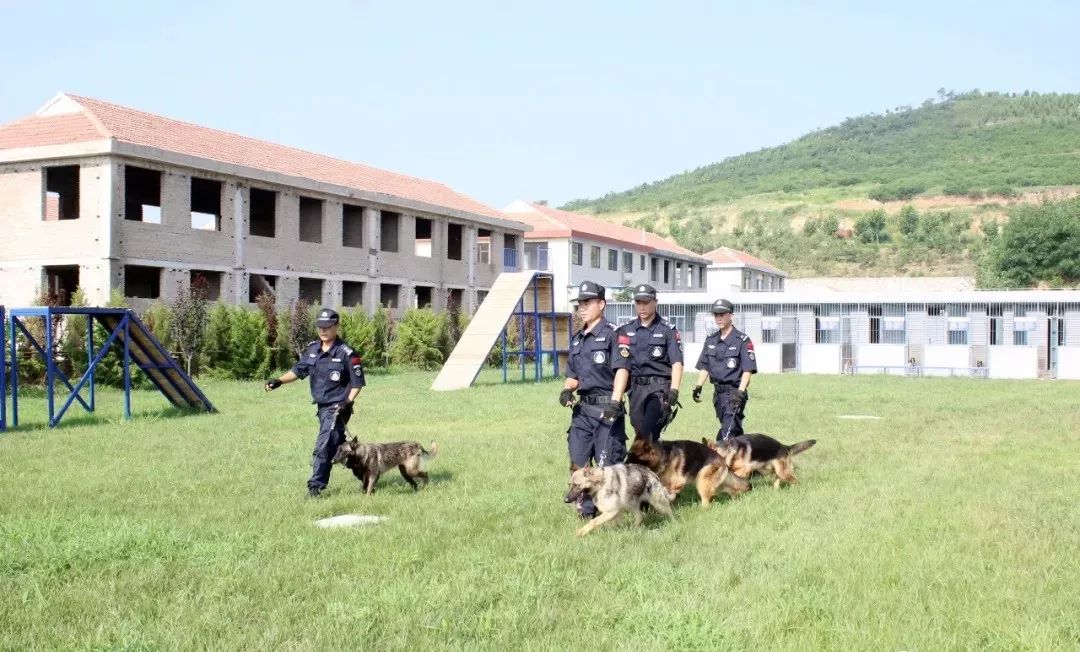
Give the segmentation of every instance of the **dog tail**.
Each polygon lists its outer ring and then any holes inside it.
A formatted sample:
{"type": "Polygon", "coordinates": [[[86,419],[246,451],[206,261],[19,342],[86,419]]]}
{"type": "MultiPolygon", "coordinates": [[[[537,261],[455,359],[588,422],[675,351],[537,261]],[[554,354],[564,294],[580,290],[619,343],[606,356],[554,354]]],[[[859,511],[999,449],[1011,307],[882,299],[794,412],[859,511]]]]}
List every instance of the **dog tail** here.
{"type": "Polygon", "coordinates": [[[816,439],[810,439],[787,446],[789,455],[795,455],[804,451],[810,448],[816,444],[816,439]]]}
{"type": "Polygon", "coordinates": [[[420,447],[422,458],[426,460],[435,457],[438,453],[438,447],[436,442],[432,441],[429,448],[425,450],[422,444],[420,447]]]}

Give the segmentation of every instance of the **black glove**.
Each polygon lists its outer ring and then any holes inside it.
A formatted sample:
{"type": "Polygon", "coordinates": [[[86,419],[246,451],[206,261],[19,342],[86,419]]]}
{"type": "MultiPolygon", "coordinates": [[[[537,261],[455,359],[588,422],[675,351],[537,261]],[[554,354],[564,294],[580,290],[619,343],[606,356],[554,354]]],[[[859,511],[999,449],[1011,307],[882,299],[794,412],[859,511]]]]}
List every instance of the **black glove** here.
{"type": "Polygon", "coordinates": [[[353,401],[346,399],[338,404],[338,416],[343,422],[347,422],[352,417],[354,406],[353,401]]]}
{"type": "Polygon", "coordinates": [[[602,418],[607,421],[613,422],[624,414],[624,409],[621,401],[612,401],[603,409],[602,418]]]}
{"type": "Polygon", "coordinates": [[[737,412],[745,406],[748,396],[747,392],[742,390],[737,390],[731,395],[730,404],[732,409],[737,412]]]}
{"type": "Polygon", "coordinates": [[[668,406],[675,405],[678,401],[679,393],[679,389],[670,388],[665,390],[663,394],[663,402],[668,406]]]}
{"type": "Polygon", "coordinates": [[[265,386],[266,391],[271,391],[281,386],[282,384],[281,380],[274,378],[266,381],[265,386]]]}
{"type": "Polygon", "coordinates": [[[570,407],[573,403],[574,399],[573,394],[573,390],[567,389],[563,389],[559,396],[559,404],[565,407],[570,407]]]}
{"type": "Polygon", "coordinates": [[[693,401],[697,403],[701,403],[702,386],[696,386],[693,390],[692,395],[693,401]]]}

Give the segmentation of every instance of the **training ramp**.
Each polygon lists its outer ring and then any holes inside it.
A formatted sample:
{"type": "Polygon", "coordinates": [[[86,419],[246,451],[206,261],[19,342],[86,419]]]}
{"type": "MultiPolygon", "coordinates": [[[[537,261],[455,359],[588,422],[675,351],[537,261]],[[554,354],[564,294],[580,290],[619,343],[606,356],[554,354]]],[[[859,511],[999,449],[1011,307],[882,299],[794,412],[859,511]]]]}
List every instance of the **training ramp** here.
{"type": "Polygon", "coordinates": [[[533,271],[503,273],[499,275],[432,385],[433,390],[456,390],[470,387],[485,363],[491,350],[499,341],[505,327],[513,314],[552,314],[552,275],[533,271]]]}
{"type": "Polygon", "coordinates": [[[95,404],[94,376],[97,367],[115,344],[122,353],[124,388],[124,415],[131,418],[131,370],[133,364],[143,371],[152,384],[176,407],[211,412],[216,410],[203,393],[132,310],[115,308],[57,307],[33,307],[10,310],[8,324],[12,411],[12,425],[18,426],[18,376],[17,337],[25,340],[46,365],[46,380],[45,389],[50,427],[55,427],[75,401],[88,412],[94,412],[95,404]],[[86,316],[86,340],[88,367],[81,377],[69,379],[57,363],[56,347],[60,344],[52,339],[53,323],[67,314],[86,316]],[[44,319],[44,341],[39,341],[24,321],[30,318],[44,319]],[[95,348],[94,322],[105,329],[108,337],[95,348]],[[57,395],[58,384],[67,389],[67,395],[57,395]]]}

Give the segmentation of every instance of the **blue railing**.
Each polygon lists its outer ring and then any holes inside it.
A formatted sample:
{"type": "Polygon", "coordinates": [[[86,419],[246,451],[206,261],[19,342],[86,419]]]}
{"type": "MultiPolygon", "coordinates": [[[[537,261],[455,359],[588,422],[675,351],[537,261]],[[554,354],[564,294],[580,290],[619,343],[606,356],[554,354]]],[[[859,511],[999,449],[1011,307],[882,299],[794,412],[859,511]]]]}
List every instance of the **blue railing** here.
{"type": "Polygon", "coordinates": [[[514,272],[519,271],[518,258],[518,253],[517,249],[511,248],[505,248],[503,254],[503,270],[509,272],[514,272]]]}

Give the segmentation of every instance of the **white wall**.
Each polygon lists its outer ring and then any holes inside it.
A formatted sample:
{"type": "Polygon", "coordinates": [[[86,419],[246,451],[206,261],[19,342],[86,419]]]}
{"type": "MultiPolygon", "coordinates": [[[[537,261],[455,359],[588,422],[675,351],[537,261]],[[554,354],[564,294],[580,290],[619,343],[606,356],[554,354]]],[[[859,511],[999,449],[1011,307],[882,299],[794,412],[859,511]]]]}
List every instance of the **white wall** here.
{"type": "Polygon", "coordinates": [[[755,343],[755,352],[757,365],[759,373],[782,373],[782,344],[761,344],[755,343]]]}
{"type": "Polygon", "coordinates": [[[684,377],[695,377],[698,372],[695,368],[704,345],[703,342],[696,342],[692,343],[684,343],[684,377]]]}
{"type": "MultiPolygon", "coordinates": [[[[553,285],[555,297],[555,311],[562,312],[571,312],[569,301],[571,294],[567,288],[571,282],[571,266],[570,247],[568,238],[548,241],[548,258],[549,268],[553,275],[553,285]]],[[[577,296],[576,291],[572,294],[577,296]]]]}
{"type": "Polygon", "coordinates": [[[1038,348],[1034,346],[991,346],[988,350],[988,373],[991,378],[1002,378],[1029,379],[1038,377],[1038,348]]]}
{"type": "Polygon", "coordinates": [[[836,374],[841,373],[841,364],[840,360],[841,344],[802,344],[799,350],[799,373],[836,374]]]}
{"type": "Polygon", "coordinates": [[[737,291],[741,286],[741,270],[737,269],[713,267],[707,268],[707,282],[709,293],[719,298],[724,298],[737,291]]]}
{"type": "MultiPolygon", "coordinates": [[[[902,375],[906,374],[906,346],[901,344],[861,344],[855,346],[854,358],[856,366],[898,367],[898,369],[889,369],[888,373],[902,375]]],[[[860,371],[860,373],[880,373],[880,370],[869,369],[860,371]]]]}
{"type": "Polygon", "coordinates": [[[1062,379],[1080,380],[1080,346],[1065,346],[1057,348],[1057,378],[1062,379]]]}
{"type": "MultiPolygon", "coordinates": [[[[924,346],[924,353],[921,367],[970,368],[970,347],[963,345],[929,345],[924,346]]],[[[953,375],[950,369],[934,370],[924,370],[923,375],[953,375]]]]}
{"type": "MultiPolygon", "coordinates": [[[[652,255],[632,248],[626,248],[608,243],[575,238],[573,242],[581,243],[583,250],[582,265],[572,265],[572,245],[565,240],[549,240],[549,257],[556,249],[555,243],[565,243],[565,258],[557,257],[551,260],[552,270],[564,269],[569,270],[569,280],[561,283],[556,275],[556,285],[567,289],[567,304],[577,293],[577,289],[583,281],[592,281],[609,288],[621,288],[646,283],[652,286],[662,293],[676,290],[676,264],[681,262],[683,277],[678,287],[679,292],[692,292],[701,291],[703,303],[709,302],[708,294],[696,285],[690,288],[686,287],[686,278],[689,261],[674,258],[658,256],[658,281],[651,281],[651,265],[652,255]],[[613,271],[608,268],[608,253],[611,248],[618,252],[618,269],[613,271]],[[627,251],[633,255],[632,271],[627,273],[622,272],[623,256],[627,251]],[[591,250],[593,246],[600,247],[600,267],[596,268],[591,266],[591,250]],[[670,264],[669,283],[663,283],[663,267],[666,260],[670,264]],[[645,268],[641,270],[640,259],[645,254],[645,268]]],[[[693,262],[696,274],[698,265],[693,262]]],[[[664,300],[661,293],[660,302],[664,300]]]]}

